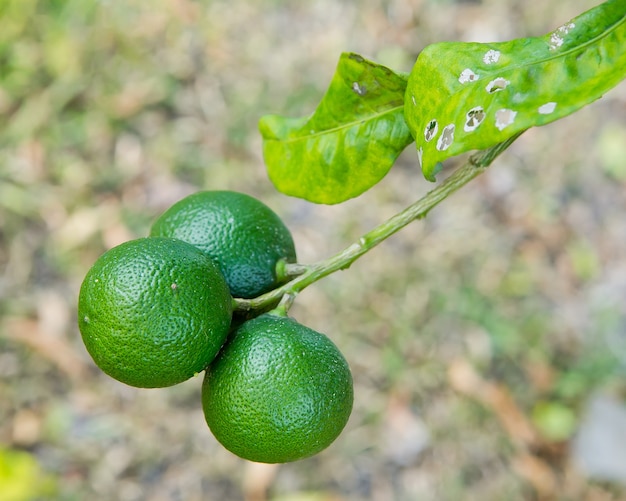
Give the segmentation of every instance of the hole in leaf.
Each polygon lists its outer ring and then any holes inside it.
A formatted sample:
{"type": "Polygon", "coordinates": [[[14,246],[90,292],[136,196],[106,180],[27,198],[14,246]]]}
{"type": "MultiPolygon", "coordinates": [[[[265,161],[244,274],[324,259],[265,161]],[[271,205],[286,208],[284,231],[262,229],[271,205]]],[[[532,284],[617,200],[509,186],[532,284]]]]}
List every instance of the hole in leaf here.
{"type": "Polygon", "coordinates": [[[509,109],[500,109],[495,113],[496,121],[495,125],[501,132],[505,128],[513,123],[517,114],[518,113],[514,111],[509,109]]]}
{"type": "Polygon", "coordinates": [[[471,132],[477,129],[480,124],[484,121],[486,115],[482,107],[475,107],[467,112],[466,116],[466,120],[464,126],[464,131],[471,132]]]}
{"type": "Polygon", "coordinates": [[[454,139],[454,134],[455,128],[454,124],[448,124],[443,130],[441,136],[440,136],[436,146],[439,151],[443,151],[449,148],[452,143],[453,143],[454,139]]]}
{"type": "Polygon", "coordinates": [[[437,120],[433,119],[427,125],[424,132],[424,136],[426,141],[428,142],[432,140],[437,134],[438,130],[438,124],[437,120]]]}
{"type": "Polygon", "coordinates": [[[505,89],[511,82],[501,77],[498,77],[490,82],[486,87],[486,91],[489,93],[493,93],[501,91],[505,89]]]}

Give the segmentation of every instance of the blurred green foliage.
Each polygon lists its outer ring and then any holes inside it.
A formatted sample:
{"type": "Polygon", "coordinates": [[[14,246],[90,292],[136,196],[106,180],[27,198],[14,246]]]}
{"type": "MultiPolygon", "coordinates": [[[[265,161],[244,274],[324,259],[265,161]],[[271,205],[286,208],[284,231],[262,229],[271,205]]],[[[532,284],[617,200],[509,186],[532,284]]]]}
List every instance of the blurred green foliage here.
{"type": "Polygon", "coordinates": [[[56,479],[50,475],[44,472],[34,456],[26,452],[0,448],[0,485],[2,489],[2,500],[7,501],[31,501],[39,499],[52,499],[58,494],[58,488],[56,479]]]}

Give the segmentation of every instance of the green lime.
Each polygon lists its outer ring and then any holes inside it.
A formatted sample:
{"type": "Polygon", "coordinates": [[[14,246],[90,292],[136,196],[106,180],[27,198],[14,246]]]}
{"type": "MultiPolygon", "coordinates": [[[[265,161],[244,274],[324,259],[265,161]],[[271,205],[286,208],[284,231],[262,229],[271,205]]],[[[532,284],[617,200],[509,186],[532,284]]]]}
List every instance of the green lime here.
{"type": "Polygon", "coordinates": [[[124,243],[105,252],[89,270],[81,286],[78,305],[78,323],[85,346],[97,365],[110,376],[131,386],[144,387],[164,387],[179,383],[202,371],[213,359],[227,337],[232,313],[232,299],[225,281],[218,268],[208,256],[190,244],[172,238],[143,238],[124,243]]]}
{"type": "Polygon", "coordinates": [[[217,262],[228,283],[232,296],[244,298],[253,298],[276,287],[278,283],[276,272],[277,261],[283,259],[289,262],[296,262],[296,253],[292,237],[288,229],[277,215],[267,206],[258,200],[248,195],[230,191],[203,191],[191,195],[174,204],[154,222],[150,235],[172,237],[191,243],[206,253],[217,262]]]}
{"type": "Polygon", "coordinates": [[[208,426],[219,442],[226,448],[240,457],[256,462],[279,463],[298,460],[316,454],[331,444],[345,427],[351,412],[353,401],[353,385],[349,366],[339,350],[328,337],[300,324],[293,319],[269,313],[246,322],[234,332],[206,372],[202,392],[203,409],[208,426]]]}

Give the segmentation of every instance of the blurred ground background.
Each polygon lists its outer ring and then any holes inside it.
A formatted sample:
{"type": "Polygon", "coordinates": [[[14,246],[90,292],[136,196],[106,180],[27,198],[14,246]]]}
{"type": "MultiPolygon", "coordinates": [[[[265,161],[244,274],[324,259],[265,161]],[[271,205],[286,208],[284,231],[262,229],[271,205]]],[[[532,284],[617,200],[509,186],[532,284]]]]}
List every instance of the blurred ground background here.
{"type": "Polygon", "coordinates": [[[623,84],[592,105],[565,120],[525,133],[484,176],[344,271],[315,284],[300,295],[292,311],[297,320],[331,336],[350,361],[355,380],[355,409],[346,430],[331,447],[314,458],[274,468],[239,460],[217,444],[204,424],[199,398],[201,377],[169,389],[137,390],[115,382],[95,368],[83,347],[75,322],[77,292],[85,272],[103,251],[128,239],[146,235],[151,221],[176,200],[199,189],[232,189],[255,195],[277,211],[293,231],[301,263],[329,257],[433,187],[417,172],[415,154],[411,146],[381,184],[359,198],[338,206],[318,206],[278,194],[265,176],[256,124],[262,114],[304,115],[313,110],[327,86],[341,51],[354,51],[398,70],[408,71],[422,46],[442,40],[495,41],[545,33],[598,2],[591,0],[491,0],[475,1],[381,0],[294,2],[279,0],[187,1],[1,0],[0,9],[0,499],[121,500],[339,501],[344,500],[617,500],[626,498],[623,450],[626,341],[626,88],[623,84]]]}

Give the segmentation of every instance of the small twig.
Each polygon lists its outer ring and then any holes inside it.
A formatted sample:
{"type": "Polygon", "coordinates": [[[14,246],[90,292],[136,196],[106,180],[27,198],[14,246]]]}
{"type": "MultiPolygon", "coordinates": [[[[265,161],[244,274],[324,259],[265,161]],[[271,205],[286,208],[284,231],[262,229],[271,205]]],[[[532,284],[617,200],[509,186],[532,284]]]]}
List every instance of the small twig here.
{"type": "Polygon", "coordinates": [[[337,271],[348,268],[351,264],[374,247],[415,220],[425,217],[430,210],[486,170],[499,154],[506,150],[521,134],[520,133],[489,149],[470,156],[468,161],[440,184],[417,201],[372,230],[363,235],[357,242],[327,259],[308,266],[283,263],[282,275],[286,277],[290,268],[297,276],[281,286],[256,298],[250,299],[242,299],[238,298],[234,300],[235,308],[238,312],[265,311],[269,306],[277,304],[287,293],[294,296],[313,283],[337,271]]]}

